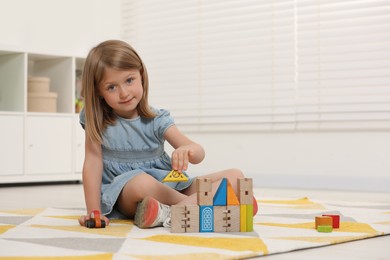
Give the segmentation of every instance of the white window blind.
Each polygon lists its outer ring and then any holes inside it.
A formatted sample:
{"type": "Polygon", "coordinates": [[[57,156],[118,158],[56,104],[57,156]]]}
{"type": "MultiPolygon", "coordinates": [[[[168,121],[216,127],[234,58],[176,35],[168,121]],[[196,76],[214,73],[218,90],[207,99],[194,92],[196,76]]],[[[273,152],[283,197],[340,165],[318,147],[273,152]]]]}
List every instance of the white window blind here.
{"type": "Polygon", "coordinates": [[[297,30],[297,118],[298,128],[331,129],[360,128],[389,128],[390,124],[390,0],[328,0],[316,1],[306,0],[304,1],[296,1],[297,30]]]}
{"type": "Polygon", "coordinates": [[[136,48],[144,60],[149,71],[150,81],[150,103],[155,106],[169,109],[183,130],[192,131],[252,131],[344,129],[390,129],[390,1],[368,0],[363,1],[333,0],[295,0],[264,1],[252,0],[168,1],[146,0],[123,0],[123,38],[136,48]]]}

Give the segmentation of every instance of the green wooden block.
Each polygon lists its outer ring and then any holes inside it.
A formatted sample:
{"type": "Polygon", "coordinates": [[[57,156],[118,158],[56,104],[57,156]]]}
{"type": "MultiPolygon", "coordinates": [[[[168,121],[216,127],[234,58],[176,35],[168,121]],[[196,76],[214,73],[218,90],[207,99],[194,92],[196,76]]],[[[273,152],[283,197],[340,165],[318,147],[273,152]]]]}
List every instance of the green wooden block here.
{"type": "Polygon", "coordinates": [[[253,204],[250,204],[246,205],[246,232],[250,232],[253,231],[253,204]]]}
{"type": "Polygon", "coordinates": [[[320,232],[322,232],[329,233],[333,231],[333,227],[328,225],[320,225],[317,227],[317,231],[320,232]]]}

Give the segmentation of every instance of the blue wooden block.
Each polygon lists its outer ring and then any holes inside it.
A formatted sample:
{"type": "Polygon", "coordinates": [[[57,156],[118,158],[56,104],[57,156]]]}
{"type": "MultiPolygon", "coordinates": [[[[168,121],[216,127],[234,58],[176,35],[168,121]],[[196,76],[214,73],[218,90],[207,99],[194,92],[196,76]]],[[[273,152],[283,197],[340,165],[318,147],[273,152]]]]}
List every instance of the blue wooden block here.
{"type": "Polygon", "coordinates": [[[199,206],[199,211],[200,209],[199,216],[199,232],[214,232],[214,207],[212,206],[199,206]]]}
{"type": "Polygon", "coordinates": [[[213,198],[213,205],[216,206],[226,206],[227,204],[227,179],[225,178],[223,178],[213,198]]]}

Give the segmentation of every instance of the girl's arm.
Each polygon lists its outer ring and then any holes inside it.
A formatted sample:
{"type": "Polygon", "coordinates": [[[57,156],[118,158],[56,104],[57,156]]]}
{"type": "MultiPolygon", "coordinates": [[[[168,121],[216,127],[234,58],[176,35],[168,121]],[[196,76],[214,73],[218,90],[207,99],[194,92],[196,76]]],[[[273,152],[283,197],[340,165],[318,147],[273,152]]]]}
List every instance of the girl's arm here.
{"type": "Polygon", "coordinates": [[[174,124],[165,131],[164,137],[172,146],[176,150],[172,154],[172,166],[174,170],[181,171],[185,171],[188,167],[188,163],[197,164],[204,160],[205,152],[202,146],[196,143],[180,132],[180,131],[174,124]]]}
{"type": "MultiPolygon", "coordinates": [[[[100,143],[93,142],[86,134],[85,143],[85,157],[82,176],[83,178],[83,183],[84,193],[87,210],[87,216],[82,216],[80,219],[80,224],[84,225],[84,221],[89,218],[88,217],[93,210],[101,210],[100,206],[100,202],[102,178],[103,167],[102,158],[102,151],[100,143]]],[[[108,223],[108,219],[103,216],[102,217],[106,222],[106,226],[108,223]]]]}

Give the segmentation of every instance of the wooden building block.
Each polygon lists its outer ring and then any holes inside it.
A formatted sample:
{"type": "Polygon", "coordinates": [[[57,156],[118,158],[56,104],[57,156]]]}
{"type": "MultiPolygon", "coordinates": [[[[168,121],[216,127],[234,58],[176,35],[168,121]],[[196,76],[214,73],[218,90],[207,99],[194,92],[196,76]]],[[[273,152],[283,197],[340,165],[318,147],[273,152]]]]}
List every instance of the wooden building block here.
{"type": "Polygon", "coordinates": [[[225,178],[223,178],[214,196],[213,201],[213,205],[216,206],[226,206],[227,204],[227,179],[225,178]]]}
{"type": "Polygon", "coordinates": [[[212,188],[212,184],[211,179],[207,178],[202,178],[204,179],[197,179],[196,187],[197,191],[197,204],[200,205],[213,205],[213,199],[212,188]]]}
{"type": "Polygon", "coordinates": [[[199,228],[199,232],[214,232],[214,207],[212,206],[199,206],[199,213],[200,217],[199,228]]]}
{"type": "Polygon", "coordinates": [[[326,225],[320,225],[317,227],[317,231],[320,232],[322,232],[329,233],[333,231],[333,230],[332,226],[326,225]]]}
{"type": "Polygon", "coordinates": [[[315,227],[317,230],[318,226],[333,226],[333,219],[331,217],[325,216],[316,216],[315,219],[315,227]]]}
{"type": "Polygon", "coordinates": [[[240,232],[240,207],[239,205],[235,205],[229,206],[228,204],[227,208],[228,212],[228,217],[230,217],[230,218],[227,223],[228,224],[227,231],[228,232],[240,232]]]}
{"type": "Polygon", "coordinates": [[[331,217],[332,219],[332,224],[333,222],[332,228],[339,228],[340,226],[340,216],[338,215],[326,214],[321,215],[324,216],[331,217]]]}
{"type": "Polygon", "coordinates": [[[172,205],[171,208],[171,232],[175,233],[194,232],[199,232],[199,206],[197,205],[172,205]]]}
{"type": "Polygon", "coordinates": [[[247,232],[246,223],[247,217],[246,219],[247,211],[247,205],[243,204],[241,204],[240,207],[240,232],[247,232]]]}
{"type": "Polygon", "coordinates": [[[225,223],[226,223],[225,216],[226,206],[214,206],[214,232],[226,232],[225,223]]]}
{"type": "Polygon", "coordinates": [[[240,206],[214,206],[214,232],[240,232],[240,206]]]}
{"type": "Polygon", "coordinates": [[[253,204],[250,204],[246,205],[246,232],[250,232],[253,231],[253,204]]]}
{"type": "Polygon", "coordinates": [[[227,205],[240,205],[240,203],[230,182],[228,180],[227,182],[227,205]]]}
{"type": "Polygon", "coordinates": [[[210,178],[198,178],[196,182],[196,188],[197,192],[211,192],[212,190],[212,183],[210,178]]]}
{"type": "Polygon", "coordinates": [[[238,192],[240,204],[252,204],[253,206],[253,186],[252,179],[250,178],[241,178],[239,179],[238,180],[238,192]]]}
{"type": "Polygon", "coordinates": [[[187,182],[188,180],[188,178],[181,172],[175,171],[177,170],[172,170],[172,171],[168,173],[164,179],[163,178],[162,182],[187,182]]]}

